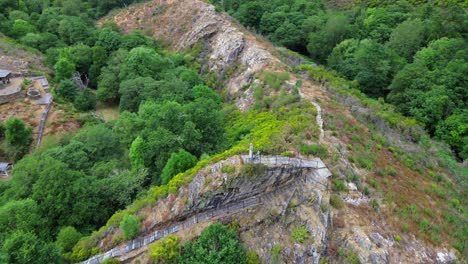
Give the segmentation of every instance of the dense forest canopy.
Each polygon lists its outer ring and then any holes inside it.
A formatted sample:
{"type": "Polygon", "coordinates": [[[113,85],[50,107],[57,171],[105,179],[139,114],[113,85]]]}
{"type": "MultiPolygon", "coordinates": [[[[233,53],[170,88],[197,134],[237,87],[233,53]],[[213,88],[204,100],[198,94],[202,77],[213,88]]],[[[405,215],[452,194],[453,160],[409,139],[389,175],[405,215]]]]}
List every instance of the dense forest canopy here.
{"type": "Polygon", "coordinates": [[[447,143],[463,160],[468,158],[468,114],[467,110],[468,94],[468,66],[467,27],[468,15],[464,1],[357,1],[339,9],[333,6],[333,1],[275,0],[266,2],[259,0],[211,0],[211,2],[237,19],[244,25],[267,37],[273,42],[309,56],[316,62],[327,65],[348,79],[357,81],[361,90],[371,97],[380,97],[393,104],[405,115],[413,117],[426,126],[428,132],[447,143]]]}
{"type": "Polygon", "coordinates": [[[1,1],[0,2],[0,28],[3,33],[15,39],[20,43],[37,49],[46,54],[46,64],[54,69],[55,101],[79,111],[88,111],[94,109],[97,101],[119,105],[121,115],[117,120],[105,123],[91,115],[83,121],[83,128],[76,134],[64,137],[55,143],[19,160],[27,151],[32,139],[32,129],[21,120],[13,118],[0,125],[0,139],[5,138],[3,155],[19,162],[15,165],[11,181],[0,184],[0,263],[59,263],[63,258],[70,261],[77,257],[70,254],[74,245],[82,236],[103,225],[114,212],[125,207],[147,186],[168,182],[174,175],[193,166],[202,155],[208,155],[222,148],[224,140],[223,117],[221,113],[222,101],[219,95],[205,85],[203,79],[195,72],[187,67],[187,61],[182,55],[169,53],[161,49],[157,42],[138,31],[123,36],[116,26],[111,24],[96,29],[94,20],[113,8],[125,6],[129,1],[1,1]],[[12,152],[7,149],[17,149],[21,152],[12,152]],[[85,89],[79,89],[80,84],[84,84],[85,89]]]}

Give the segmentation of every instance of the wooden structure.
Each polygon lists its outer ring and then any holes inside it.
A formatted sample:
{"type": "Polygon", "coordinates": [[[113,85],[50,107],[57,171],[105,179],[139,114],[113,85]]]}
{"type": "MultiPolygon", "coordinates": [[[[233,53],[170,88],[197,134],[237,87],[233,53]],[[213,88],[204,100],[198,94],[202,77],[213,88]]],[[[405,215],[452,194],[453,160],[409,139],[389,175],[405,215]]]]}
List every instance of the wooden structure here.
{"type": "Polygon", "coordinates": [[[6,84],[10,83],[10,79],[12,74],[11,71],[5,70],[0,69],[0,83],[6,84]]]}

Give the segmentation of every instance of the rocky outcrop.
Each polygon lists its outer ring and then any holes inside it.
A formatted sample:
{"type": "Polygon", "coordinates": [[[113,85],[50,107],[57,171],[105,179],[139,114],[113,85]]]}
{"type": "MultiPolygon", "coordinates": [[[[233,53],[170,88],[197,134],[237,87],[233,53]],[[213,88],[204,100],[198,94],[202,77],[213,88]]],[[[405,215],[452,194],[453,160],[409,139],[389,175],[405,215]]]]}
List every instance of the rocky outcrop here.
{"type": "Polygon", "coordinates": [[[253,81],[253,77],[267,67],[272,68],[280,61],[270,52],[273,48],[264,42],[260,42],[253,36],[245,32],[243,28],[227,16],[216,12],[214,7],[200,0],[158,0],[131,7],[104,20],[114,20],[126,33],[136,29],[141,29],[145,32],[164,42],[168,47],[178,51],[190,48],[199,43],[203,43],[203,50],[200,58],[209,70],[218,74],[222,78],[226,80],[225,86],[232,95],[253,81]],[[228,69],[237,68],[227,76],[228,69]]]}

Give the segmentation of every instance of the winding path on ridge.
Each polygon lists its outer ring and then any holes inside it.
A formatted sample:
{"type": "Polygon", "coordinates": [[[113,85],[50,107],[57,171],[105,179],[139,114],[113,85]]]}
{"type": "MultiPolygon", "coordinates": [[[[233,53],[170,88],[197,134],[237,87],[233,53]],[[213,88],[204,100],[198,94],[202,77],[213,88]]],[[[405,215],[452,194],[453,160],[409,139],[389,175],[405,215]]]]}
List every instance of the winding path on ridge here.
{"type": "MultiPolygon", "coordinates": [[[[310,101],[316,109],[317,111],[316,121],[318,126],[320,130],[319,141],[320,144],[324,143],[324,139],[325,135],[323,127],[322,109],[320,105],[314,100],[315,95],[310,95],[310,90],[315,89],[319,89],[318,87],[312,86],[306,88],[308,93],[306,93],[302,92],[303,88],[298,89],[299,94],[302,99],[310,100],[310,101]]],[[[316,91],[311,91],[314,92],[316,91]]]]}

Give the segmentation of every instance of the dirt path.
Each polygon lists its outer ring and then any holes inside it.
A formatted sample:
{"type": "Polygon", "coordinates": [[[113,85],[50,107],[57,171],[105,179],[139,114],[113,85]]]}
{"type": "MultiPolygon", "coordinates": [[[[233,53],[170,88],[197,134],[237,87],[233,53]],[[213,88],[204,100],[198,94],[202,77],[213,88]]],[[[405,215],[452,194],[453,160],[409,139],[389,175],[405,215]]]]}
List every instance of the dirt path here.
{"type": "Polygon", "coordinates": [[[319,141],[320,144],[324,143],[324,139],[325,135],[323,127],[322,109],[320,105],[318,103],[314,101],[314,98],[318,97],[318,98],[322,97],[322,93],[319,91],[320,92],[315,91],[313,91],[317,89],[317,87],[313,87],[306,85],[304,89],[302,86],[299,90],[299,94],[302,99],[306,99],[311,101],[312,105],[313,104],[317,111],[316,121],[318,126],[320,130],[319,141]]]}

